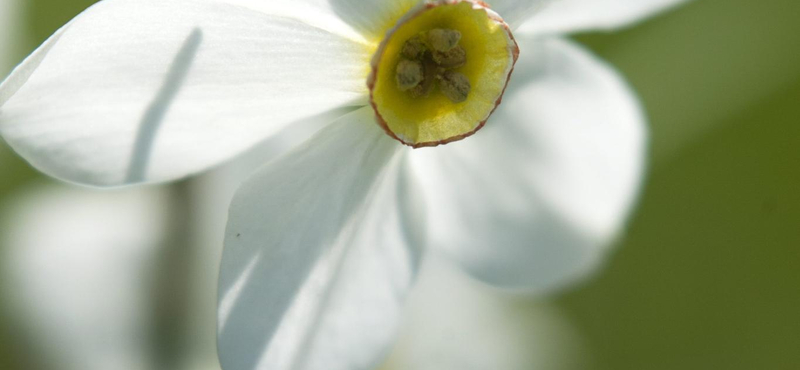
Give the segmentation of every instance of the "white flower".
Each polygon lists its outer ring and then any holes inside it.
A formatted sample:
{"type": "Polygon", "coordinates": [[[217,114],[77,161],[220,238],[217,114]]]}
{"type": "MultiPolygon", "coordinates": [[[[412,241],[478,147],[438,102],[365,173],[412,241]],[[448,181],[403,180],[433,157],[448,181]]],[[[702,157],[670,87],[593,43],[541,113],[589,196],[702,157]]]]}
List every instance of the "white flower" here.
{"type": "MultiPolygon", "coordinates": [[[[241,187],[232,203],[220,275],[219,354],[225,369],[366,369],[379,362],[394,334],[394,324],[423,247],[441,248],[473,275],[500,287],[537,292],[557,288],[586,274],[604,258],[606,246],[620,228],[637,193],[643,165],[645,129],[639,104],[622,79],[609,67],[555,33],[592,28],[621,26],[681,0],[561,0],[490,0],[491,12],[476,2],[438,1],[425,8],[415,0],[106,0],[94,6],[63,27],[0,84],[0,132],[10,145],[37,168],[60,179],[95,185],[118,185],[172,180],[201,171],[233,157],[294,123],[344,106],[352,108],[299,147],[262,168],[241,187]],[[467,62],[462,68],[425,56],[420,62],[423,77],[435,75],[439,90],[415,101],[403,85],[393,86],[403,43],[419,35],[430,49],[431,29],[459,30],[467,62]],[[413,150],[389,136],[414,146],[448,142],[471,135],[479,129],[501,97],[519,45],[519,57],[502,102],[482,130],[469,138],[439,147],[413,150]]],[[[409,84],[419,82],[417,69],[410,68],[409,84]]]]}
{"type": "Polygon", "coordinates": [[[194,202],[178,201],[163,186],[100,192],[63,185],[34,185],[9,197],[0,210],[0,271],[4,295],[0,307],[11,314],[2,321],[12,320],[32,340],[22,341],[24,361],[34,368],[74,370],[219,369],[215,348],[215,277],[207,278],[206,270],[216,268],[222,245],[208,241],[190,243],[190,239],[207,237],[209,228],[221,235],[215,215],[206,213],[205,209],[216,210],[220,192],[210,193],[206,183],[216,179],[209,177],[188,187],[194,202]],[[198,210],[189,220],[174,217],[185,203],[198,210]],[[171,232],[177,228],[181,230],[178,238],[171,232]],[[181,252],[191,245],[190,255],[181,252]]]}
{"type": "Polygon", "coordinates": [[[153,341],[151,308],[154,265],[155,257],[165,240],[168,197],[165,192],[153,189],[118,192],[97,192],[50,185],[36,186],[15,195],[13,202],[4,205],[1,215],[2,275],[4,298],[2,305],[33,340],[30,344],[38,365],[51,369],[78,370],[135,370],[151,368],[153,341]]]}

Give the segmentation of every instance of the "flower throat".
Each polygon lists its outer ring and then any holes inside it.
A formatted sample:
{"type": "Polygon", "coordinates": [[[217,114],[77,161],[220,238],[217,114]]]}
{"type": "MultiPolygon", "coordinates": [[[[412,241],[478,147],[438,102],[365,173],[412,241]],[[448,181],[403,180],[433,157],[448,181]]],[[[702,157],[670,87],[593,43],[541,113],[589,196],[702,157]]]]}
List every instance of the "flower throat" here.
{"type": "Polygon", "coordinates": [[[500,102],[519,53],[518,47],[507,24],[483,2],[463,0],[435,0],[424,2],[396,19],[374,53],[367,83],[370,90],[370,102],[375,112],[377,123],[392,137],[404,144],[416,148],[440,145],[466,138],[481,129],[500,102]]]}

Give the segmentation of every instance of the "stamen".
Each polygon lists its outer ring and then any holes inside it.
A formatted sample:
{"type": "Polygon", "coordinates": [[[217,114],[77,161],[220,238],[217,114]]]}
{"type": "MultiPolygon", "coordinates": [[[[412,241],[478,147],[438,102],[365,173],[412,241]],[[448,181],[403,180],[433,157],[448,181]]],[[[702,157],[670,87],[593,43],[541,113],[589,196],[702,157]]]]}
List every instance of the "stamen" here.
{"type": "Polygon", "coordinates": [[[408,40],[403,44],[402,55],[410,59],[415,60],[421,60],[428,49],[421,35],[418,35],[408,40]]]}
{"type": "Polygon", "coordinates": [[[433,29],[428,32],[428,39],[433,49],[440,52],[447,52],[457,46],[461,38],[461,34],[459,31],[450,29],[433,29]]]}
{"type": "Polygon", "coordinates": [[[416,87],[419,83],[423,81],[423,65],[418,61],[406,60],[402,60],[397,64],[396,79],[398,88],[402,91],[407,91],[416,87]]]}
{"type": "Polygon", "coordinates": [[[417,98],[427,97],[435,87],[438,79],[442,91],[452,102],[459,103],[466,100],[471,88],[468,78],[462,74],[450,70],[466,65],[466,50],[457,44],[461,41],[461,34],[458,30],[446,29],[433,29],[427,32],[422,32],[405,41],[402,47],[401,54],[403,58],[398,63],[396,70],[396,79],[398,88],[402,91],[407,91],[412,97],[417,98]]]}
{"type": "Polygon", "coordinates": [[[463,66],[466,62],[466,52],[461,46],[457,46],[446,52],[442,52],[437,50],[432,53],[432,57],[435,62],[440,66],[444,68],[457,68],[463,66]]]}
{"type": "Polygon", "coordinates": [[[435,86],[437,71],[438,67],[437,67],[428,56],[423,63],[424,71],[423,81],[415,87],[409,91],[410,95],[415,98],[427,97],[434,88],[435,86]]]}
{"type": "Polygon", "coordinates": [[[440,82],[439,86],[443,94],[449,98],[454,103],[459,103],[465,101],[467,98],[471,89],[471,86],[467,77],[460,73],[452,71],[446,71],[437,77],[440,82]]]}

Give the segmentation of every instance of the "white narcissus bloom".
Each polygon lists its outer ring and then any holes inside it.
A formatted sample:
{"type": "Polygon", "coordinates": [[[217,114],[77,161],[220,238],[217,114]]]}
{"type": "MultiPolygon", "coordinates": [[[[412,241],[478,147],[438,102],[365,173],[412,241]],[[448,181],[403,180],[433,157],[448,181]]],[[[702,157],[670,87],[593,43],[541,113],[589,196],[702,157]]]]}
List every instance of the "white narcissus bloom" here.
{"type": "Polygon", "coordinates": [[[14,194],[14,200],[0,209],[0,246],[4,247],[0,257],[4,297],[2,305],[34,341],[37,367],[68,370],[141,370],[153,368],[152,306],[154,262],[167,234],[167,193],[157,189],[140,189],[105,193],[50,185],[32,187],[24,192],[14,194]]]}
{"type": "Polygon", "coordinates": [[[401,302],[413,279],[420,249],[428,246],[442,249],[473,275],[497,286],[537,293],[557,288],[586,274],[603,259],[607,245],[623,223],[637,192],[643,166],[645,131],[643,115],[634,95],[615,71],[555,32],[620,26],[680,2],[676,0],[530,0],[459,1],[377,0],[299,0],[291,2],[260,0],[105,0],[87,10],[54,34],[0,85],[0,133],[18,153],[44,172],[69,181],[105,186],[166,181],[196,173],[233,157],[301,119],[320,116],[343,106],[352,108],[302,145],[265,166],[241,186],[231,206],[219,283],[219,352],[225,369],[365,369],[378,363],[391,341],[401,302]],[[435,148],[409,149],[447,143],[435,148]]]}
{"type": "Polygon", "coordinates": [[[214,341],[215,286],[204,278],[214,256],[218,257],[221,247],[207,242],[191,244],[188,240],[195,231],[206,235],[206,209],[213,208],[218,196],[195,186],[190,187],[191,196],[201,197],[191,205],[196,210],[187,221],[181,205],[164,187],[153,187],[100,192],[69,186],[48,185],[31,185],[23,191],[14,193],[0,206],[0,289],[4,294],[0,307],[10,314],[1,320],[12,320],[32,342],[21,341],[31,351],[23,351],[31,368],[66,370],[135,370],[162,369],[219,370],[214,341]],[[200,278],[186,279],[185,275],[197,271],[200,278]],[[176,238],[173,232],[176,228],[188,233],[176,238]],[[188,257],[184,252],[189,245],[193,246],[188,257]]]}

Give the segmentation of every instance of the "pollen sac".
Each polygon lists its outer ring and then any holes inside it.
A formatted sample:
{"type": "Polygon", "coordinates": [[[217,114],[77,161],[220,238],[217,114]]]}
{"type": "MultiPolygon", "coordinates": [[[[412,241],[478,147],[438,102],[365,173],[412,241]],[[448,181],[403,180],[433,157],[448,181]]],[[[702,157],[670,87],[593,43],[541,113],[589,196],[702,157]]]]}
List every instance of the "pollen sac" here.
{"type": "Polygon", "coordinates": [[[470,83],[467,77],[460,73],[452,71],[446,71],[438,77],[440,81],[439,86],[443,94],[454,103],[459,103],[465,101],[467,98],[471,89],[470,83]]]}
{"type": "Polygon", "coordinates": [[[461,39],[461,34],[459,31],[450,29],[433,29],[428,32],[428,40],[435,51],[443,52],[447,52],[456,47],[461,39]]]}
{"type": "Polygon", "coordinates": [[[457,68],[463,66],[466,62],[466,52],[461,46],[457,46],[446,52],[436,51],[435,50],[432,54],[433,61],[440,66],[444,68],[457,68]]]}
{"type": "Polygon", "coordinates": [[[396,79],[398,88],[402,91],[407,91],[412,89],[421,83],[424,78],[422,62],[410,60],[402,60],[397,64],[396,79]]]}
{"type": "Polygon", "coordinates": [[[421,98],[429,96],[431,92],[435,86],[437,70],[438,68],[435,64],[428,60],[423,65],[424,70],[423,71],[424,76],[422,82],[407,92],[414,98],[421,98]]]}
{"type": "Polygon", "coordinates": [[[420,60],[424,57],[425,53],[428,49],[422,36],[418,35],[404,42],[402,51],[402,55],[407,58],[414,60],[420,60]]]}

